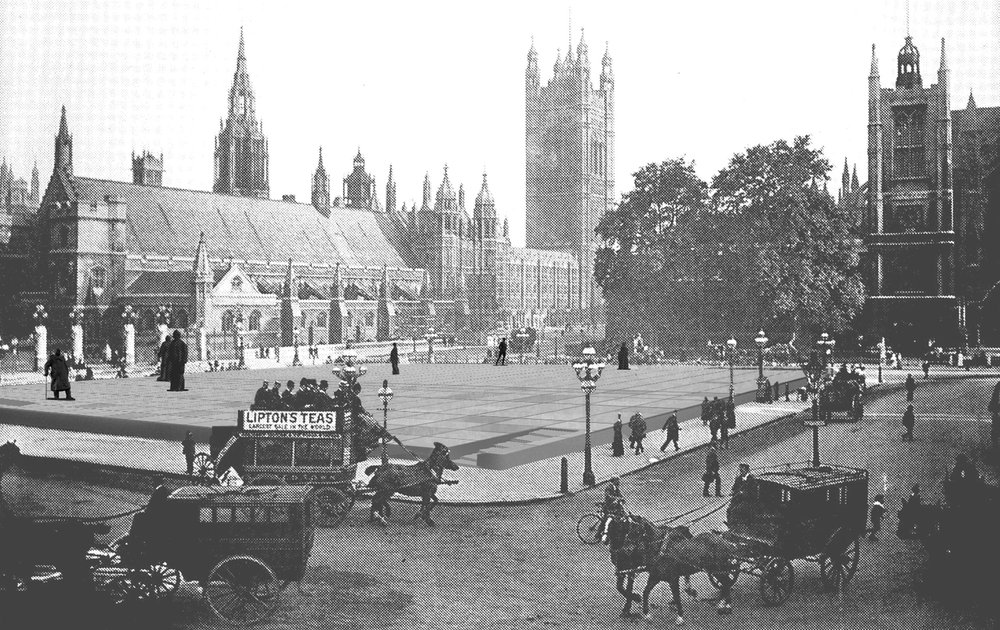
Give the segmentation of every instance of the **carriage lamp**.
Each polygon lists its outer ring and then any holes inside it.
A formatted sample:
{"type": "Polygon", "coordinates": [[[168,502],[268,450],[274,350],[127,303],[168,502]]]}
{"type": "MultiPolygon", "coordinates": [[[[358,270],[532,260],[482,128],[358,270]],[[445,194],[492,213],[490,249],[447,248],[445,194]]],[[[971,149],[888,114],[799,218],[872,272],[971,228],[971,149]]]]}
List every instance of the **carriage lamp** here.
{"type": "Polygon", "coordinates": [[[383,406],[383,425],[382,448],[382,462],[383,466],[388,465],[387,446],[387,419],[388,405],[393,396],[393,391],[388,385],[388,380],[384,378],[382,387],[378,391],[377,395],[381,399],[383,406]]]}
{"type": "Polygon", "coordinates": [[[737,346],[737,342],[733,336],[726,343],[728,350],[728,357],[730,377],[729,394],[730,401],[734,401],[734,365],[733,361],[735,350],[737,346]]]}
{"type": "Polygon", "coordinates": [[[764,376],[763,369],[763,350],[769,341],[762,328],[754,340],[758,347],[758,366],[759,370],[757,382],[757,391],[756,402],[760,403],[767,402],[767,396],[769,389],[769,385],[764,376]]]}
{"type": "Polygon", "coordinates": [[[583,349],[583,357],[581,361],[572,364],[585,395],[585,442],[583,479],[584,485],[591,486],[595,485],[596,480],[592,467],[590,394],[597,388],[597,382],[605,366],[603,362],[595,362],[596,351],[593,347],[589,346],[583,349]]]}

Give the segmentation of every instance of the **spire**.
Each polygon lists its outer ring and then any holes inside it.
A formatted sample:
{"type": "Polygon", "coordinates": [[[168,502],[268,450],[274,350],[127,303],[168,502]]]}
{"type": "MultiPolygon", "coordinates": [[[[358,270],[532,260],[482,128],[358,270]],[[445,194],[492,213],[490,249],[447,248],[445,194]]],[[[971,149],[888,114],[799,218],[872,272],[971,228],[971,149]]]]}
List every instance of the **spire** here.
{"type": "Polygon", "coordinates": [[[939,72],[948,70],[948,67],[946,55],[945,39],[943,36],[941,39],[941,50],[939,72]]]}
{"type": "Polygon", "coordinates": [[[284,297],[294,299],[298,298],[298,294],[295,275],[293,268],[293,263],[292,258],[289,258],[287,265],[286,276],[284,286],[284,297]]]}
{"type": "Polygon", "coordinates": [[[967,109],[974,109],[977,107],[976,102],[974,98],[972,90],[970,90],[969,98],[967,104],[967,109]]]}
{"type": "Polygon", "coordinates": [[[230,92],[229,114],[230,118],[243,118],[255,121],[255,101],[247,67],[243,31],[241,26],[236,65],[233,81],[230,92]]]}
{"type": "Polygon", "coordinates": [[[609,52],[609,45],[606,41],[606,48],[602,60],[602,70],[600,78],[600,84],[601,90],[613,86],[614,82],[612,66],[612,59],[609,52]]]}
{"type": "Polygon", "coordinates": [[[61,110],[61,115],[59,131],[55,139],[55,151],[54,170],[60,170],[72,175],[72,136],[69,134],[65,104],[61,110]]]}
{"type": "Polygon", "coordinates": [[[317,170],[320,171],[325,171],[323,161],[323,155],[322,146],[320,146],[319,149],[317,170]]]}
{"type": "Polygon", "coordinates": [[[527,59],[527,65],[525,73],[526,88],[533,91],[537,91],[540,84],[540,74],[538,64],[538,54],[534,44],[534,37],[532,36],[531,41],[531,45],[528,52],[527,59]]]}
{"type": "Polygon", "coordinates": [[[873,42],[872,46],[871,65],[870,72],[870,76],[875,77],[879,77],[878,62],[876,51],[876,46],[873,42]]]}
{"type": "Polygon", "coordinates": [[[69,136],[67,119],[66,112],[66,108],[63,103],[61,110],[61,117],[59,130],[58,137],[63,138],[68,138],[69,136]]]}
{"type": "Polygon", "coordinates": [[[464,184],[460,184],[458,194],[458,204],[459,210],[465,210],[465,197],[464,184]]]}
{"type": "Polygon", "coordinates": [[[391,164],[390,165],[387,182],[386,183],[386,211],[392,213],[396,212],[396,184],[393,175],[393,168],[391,164]]]}
{"type": "Polygon", "coordinates": [[[573,53],[572,32],[572,12],[570,7],[569,11],[568,26],[568,41],[567,54],[566,58],[565,63],[568,67],[572,62],[573,53]]]}
{"type": "Polygon", "coordinates": [[[425,175],[423,186],[423,197],[421,211],[431,211],[431,183],[429,175],[429,171],[425,175]]]}
{"type": "Polygon", "coordinates": [[[853,167],[853,170],[851,182],[851,190],[852,194],[856,194],[860,188],[859,180],[857,172],[857,167],[856,162],[853,167]]]}
{"type": "Polygon", "coordinates": [[[850,174],[847,158],[845,157],[843,170],[842,175],[842,192],[845,196],[849,192],[850,174]]]}
{"type": "Polygon", "coordinates": [[[588,51],[588,47],[585,41],[585,36],[584,29],[581,27],[581,38],[577,47],[577,54],[578,64],[583,68],[589,69],[590,65],[588,51]]]}

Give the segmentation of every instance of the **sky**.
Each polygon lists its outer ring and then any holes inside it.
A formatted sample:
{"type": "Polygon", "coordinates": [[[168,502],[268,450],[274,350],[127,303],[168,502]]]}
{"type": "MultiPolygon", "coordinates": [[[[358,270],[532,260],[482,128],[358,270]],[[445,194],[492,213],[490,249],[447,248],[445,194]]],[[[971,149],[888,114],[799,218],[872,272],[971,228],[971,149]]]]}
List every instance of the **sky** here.
{"type": "MultiPolygon", "coordinates": [[[[165,185],[206,190],[212,187],[214,138],[226,109],[241,25],[259,117],[269,140],[271,197],[292,194],[307,201],[320,145],[337,194],[359,147],[382,197],[390,163],[393,167],[400,202],[419,201],[425,172],[436,190],[446,163],[453,184],[465,183],[470,209],[485,168],[500,216],[509,217],[514,245],[524,243],[524,75],[527,52],[534,37],[544,83],[550,76],[556,52],[587,38],[595,86],[606,44],[609,48],[615,73],[616,197],[628,191],[635,171],[647,163],[682,156],[694,161],[699,175],[708,181],[736,153],[754,145],[809,133],[834,165],[834,191],[845,157],[857,166],[862,183],[866,180],[867,86],[872,44],[876,44],[883,86],[893,86],[896,55],[907,32],[907,0],[774,1],[652,2],[350,2],[142,0],[3,0],[0,10],[0,154],[25,178],[37,159],[44,186],[52,167],[52,139],[57,130],[60,104],[65,104],[74,141],[74,171],[79,175],[129,181],[132,150],[165,154],[165,185]]],[[[910,0],[908,29],[920,51],[925,86],[937,81],[941,36],[947,39],[953,110],[965,106],[971,89],[979,106],[1000,106],[1000,1],[910,0]]]]}

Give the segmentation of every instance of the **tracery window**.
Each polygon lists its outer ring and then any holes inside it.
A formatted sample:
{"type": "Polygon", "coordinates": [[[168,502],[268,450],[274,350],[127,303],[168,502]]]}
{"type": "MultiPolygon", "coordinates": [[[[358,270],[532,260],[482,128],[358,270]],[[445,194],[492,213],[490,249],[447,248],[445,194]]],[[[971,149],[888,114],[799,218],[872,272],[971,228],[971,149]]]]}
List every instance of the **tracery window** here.
{"type": "Polygon", "coordinates": [[[894,175],[898,178],[922,177],[925,173],[924,156],[925,110],[920,108],[897,109],[894,113],[894,175]]]}

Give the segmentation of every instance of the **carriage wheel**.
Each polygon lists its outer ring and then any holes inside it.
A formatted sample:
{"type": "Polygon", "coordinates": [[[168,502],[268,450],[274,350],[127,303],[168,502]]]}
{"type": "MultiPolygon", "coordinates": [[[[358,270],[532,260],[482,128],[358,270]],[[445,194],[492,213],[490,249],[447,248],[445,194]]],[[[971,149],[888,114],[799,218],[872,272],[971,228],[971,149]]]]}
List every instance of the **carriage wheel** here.
{"type": "Polygon", "coordinates": [[[248,485],[261,486],[275,486],[286,485],[283,479],[273,474],[263,474],[254,478],[248,485]]]}
{"type": "Polygon", "coordinates": [[[198,453],[195,457],[193,463],[193,476],[199,485],[212,485],[216,482],[215,471],[215,464],[207,453],[198,453]]]}
{"type": "Polygon", "coordinates": [[[181,575],[179,571],[165,564],[157,564],[147,568],[138,570],[146,584],[150,596],[155,599],[170,596],[177,590],[181,582],[181,575]]]}
{"type": "Polygon", "coordinates": [[[594,545],[600,542],[601,534],[601,525],[602,519],[600,515],[593,513],[589,513],[581,516],[577,524],[576,529],[579,539],[586,544],[594,545]]]}
{"type": "Polygon", "coordinates": [[[234,625],[247,625],[259,622],[272,612],[277,603],[281,590],[275,575],[269,566],[262,561],[252,556],[231,556],[221,561],[210,571],[204,591],[204,595],[213,611],[219,618],[234,625]]]}
{"type": "Polygon", "coordinates": [[[355,502],[355,494],[349,490],[343,490],[332,487],[323,487],[317,490],[315,497],[317,504],[323,513],[330,517],[332,525],[338,525],[344,520],[352,508],[355,502]]]}
{"type": "Polygon", "coordinates": [[[857,568],[859,557],[859,540],[856,538],[841,551],[829,555],[823,554],[820,559],[821,576],[825,587],[829,590],[837,591],[849,582],[855,573],[857,568]]]}
{"type": "MultiPolygon", "coordinates": [[[[731,558],[729,562],[730,566],[730,571],[721,573],[729,576],[730,582],[731,585],[735,583],[739,576],[741,571],[741,563],[737,560],[731,558]]],[[[721,590],[721,584],[716,575],[718,574],[709,573],[708,578],[713,587],[721,590]]]]}
{"type": "Polygon", "coordinates": [[[794,568],[789,560],[782,558],[772,558],[762,567],[760,578],[760,591],[762,599],[767,606],[778,606],[785,602],[790,595],[794,585],[794,568]]]}

